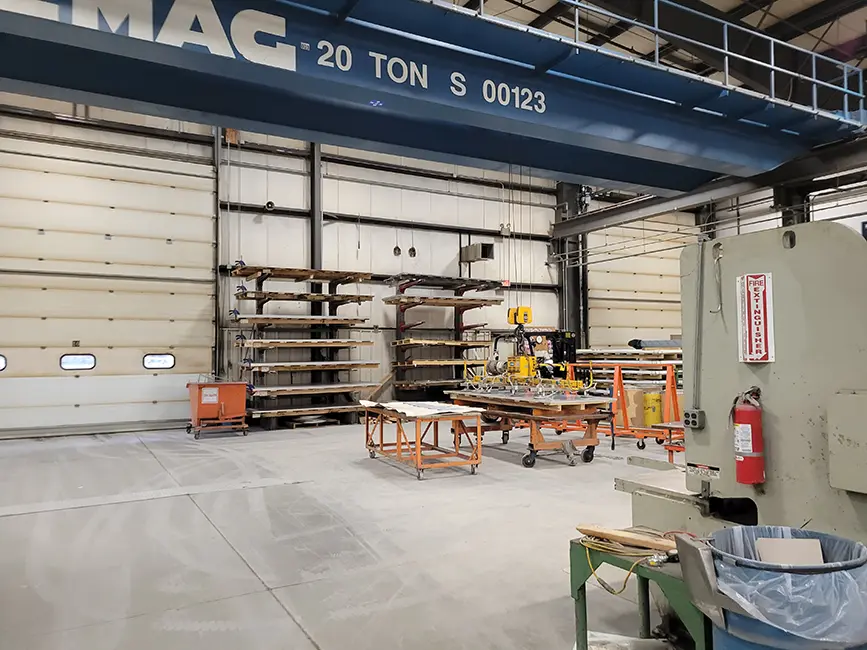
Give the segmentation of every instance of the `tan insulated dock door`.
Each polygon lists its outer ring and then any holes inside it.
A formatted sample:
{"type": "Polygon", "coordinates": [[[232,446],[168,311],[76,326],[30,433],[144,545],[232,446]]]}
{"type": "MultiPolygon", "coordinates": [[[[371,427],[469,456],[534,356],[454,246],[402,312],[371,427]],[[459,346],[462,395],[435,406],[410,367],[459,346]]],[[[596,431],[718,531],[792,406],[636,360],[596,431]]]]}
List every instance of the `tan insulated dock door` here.
{"type": "Polygon", "coordinates": [[[681,333],[680,248],[686,237],[678,233],[691,225],[691,216],[678,214],[602,230],[588,235],[589,343],[591,347],[625,347],[630,339],[666,339],[681,333]]]}
{"type": "Polygon", "coordinates": [[[0,115],[0,360],[0,430],[162,421],[188,418],[185,383],[211,371],[214,334],[214,176],[209,147],[179,142],[0,115]]]}

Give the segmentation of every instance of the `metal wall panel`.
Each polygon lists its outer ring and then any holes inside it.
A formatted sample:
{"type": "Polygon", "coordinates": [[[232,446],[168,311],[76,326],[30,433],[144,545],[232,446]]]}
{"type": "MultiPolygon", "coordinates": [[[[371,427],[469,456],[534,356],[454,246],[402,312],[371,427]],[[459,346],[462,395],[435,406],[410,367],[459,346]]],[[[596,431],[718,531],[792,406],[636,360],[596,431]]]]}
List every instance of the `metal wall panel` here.
{"type": "MultiPolygon", "coordinates": [[[[131,128],[122,132],[20,117],[0,116],[0,299],[6,306],[0,314],[0,352],[6,359],[4,389],[0,402],[0,429],[97,425],[118,422],[157,421],[188,417],[186,382],[211,371],[214,336],[214,227],[215,181],[209,147],[181,140],[182,134],[208,134],[208,127],[91,109],[88,118],[170,130],[169,136],[136,135],[131,128]],[[64,354],[93,354],[97,365],[91,370],[63,371],[59,361],[64,354]],[[175,367],[163,371],[143,368],[145,354],[174,354],[175,367]]],[[[3,95],[0,103],[44,109],[45,102],[3,95]]],[[[51,103],[50,109],[61,113],[65,107],[51,103]]]]}

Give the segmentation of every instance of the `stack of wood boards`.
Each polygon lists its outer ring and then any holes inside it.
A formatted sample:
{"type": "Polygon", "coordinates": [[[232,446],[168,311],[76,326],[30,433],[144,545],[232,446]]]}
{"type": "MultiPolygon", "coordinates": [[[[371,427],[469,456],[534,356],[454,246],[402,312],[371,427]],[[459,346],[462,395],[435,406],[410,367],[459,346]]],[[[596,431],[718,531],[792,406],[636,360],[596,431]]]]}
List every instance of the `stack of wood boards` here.
{"type": "Polygon", "coordinates": [[[593,368],[593,375],[596,383],[605,386],[610,385],[613,380],[615,370],[610,364],[626,364],[622,369],[624,382],[650,386],[657,385],[664,388],[667,366],[673,365],[679,382],[682,366],[682,348],[667,348],[640,350],[629,348],[598,348],[576,350],[576,362],[582,364],[591,362],[605,367],[593,368]],[[647,367],[629,367],[629,365],[638,363],[647,367]]]}

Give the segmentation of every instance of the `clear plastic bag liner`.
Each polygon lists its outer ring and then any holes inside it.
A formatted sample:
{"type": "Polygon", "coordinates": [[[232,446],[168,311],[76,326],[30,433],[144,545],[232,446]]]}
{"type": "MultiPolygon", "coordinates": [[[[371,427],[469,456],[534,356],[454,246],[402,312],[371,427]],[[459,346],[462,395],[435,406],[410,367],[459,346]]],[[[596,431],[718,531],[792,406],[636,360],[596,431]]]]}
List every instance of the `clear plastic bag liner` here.
{"type": "MultiPolygon", "coordinates": [[[[785,527],[756,526],[725,529],[714,534],[710,539],[720,591],[734,600],[755,619],[802,640],[797,646],[809,650],[852,647],[867,644],[867,548],[862,544],[831,535],[785,527]],[[814,538],[820,540],[825,564],[808,567],[789,567],[764,563],[759,560],[755,544],[759,538],[814,538]]],[[[776,645],[783,648],[790,643],[776,645]]]]}

